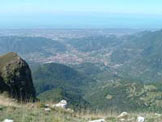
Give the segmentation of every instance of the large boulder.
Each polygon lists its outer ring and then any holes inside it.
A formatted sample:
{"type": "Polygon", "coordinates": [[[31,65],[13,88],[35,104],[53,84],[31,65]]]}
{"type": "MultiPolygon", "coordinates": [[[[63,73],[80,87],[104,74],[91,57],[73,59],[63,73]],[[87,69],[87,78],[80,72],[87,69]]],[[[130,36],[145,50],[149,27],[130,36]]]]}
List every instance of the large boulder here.
{"type": "Polygon", "coordinates": [[[5,55],[1,56],[0,57],[0,92],[4,92],[5,91],[9,93],[9,95],[13,97],[18,99],[19,100],[34,100],[35,98],[35,87],[34,89],[31,73],[31,71],[27,63],[20,57],[15,53],[12,52],[5,55]]]}

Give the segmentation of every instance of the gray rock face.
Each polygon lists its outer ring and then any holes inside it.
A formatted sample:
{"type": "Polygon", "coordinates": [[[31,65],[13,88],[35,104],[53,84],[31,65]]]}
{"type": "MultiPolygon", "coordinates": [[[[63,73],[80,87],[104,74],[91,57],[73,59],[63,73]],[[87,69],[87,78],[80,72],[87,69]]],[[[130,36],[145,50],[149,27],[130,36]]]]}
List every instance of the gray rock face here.
{"type": "Polygon", "coordinates": [[[2,92],[7,91],[10,95],[11,96],[18,99],[19,100],[30,100],[28,99],[34,100],[35,98],[35,90],[33,84],[31,73],[30,69],[27,63],[20,57],[15,53],[12,52],[5,55],[1,56],[0,57],[0,91],[2,92]]]}

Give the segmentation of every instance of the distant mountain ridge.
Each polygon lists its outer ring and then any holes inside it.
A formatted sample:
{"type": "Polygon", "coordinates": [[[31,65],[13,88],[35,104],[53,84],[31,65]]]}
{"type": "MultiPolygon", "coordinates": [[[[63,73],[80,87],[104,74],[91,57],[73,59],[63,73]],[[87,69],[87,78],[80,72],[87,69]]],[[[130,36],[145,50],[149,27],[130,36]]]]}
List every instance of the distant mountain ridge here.
{"type": "Polygon", "coordinates": [[[127,76],[136,78],[144,82],[150,82],[154,81],[157,82],[161,80],[162,78],[162,74],[161,76],[162,70],[161,71],[162,65],[162,31],[156,31],[154,32],[147,32],[139,33],[134,36],[130,37],[129,40],[125,41],[121,46],[112,53],[111,59],[114,64],[116,63],[119,64],[124,64],[119,68],[119,72],[124,72],[123,76],[127,74],[127,76]]]}
{"type": "Polygon", "coordinates": [[[49,56],[57,54],[55,53],[58,52],[64,52],[66,51],[66,47],[64,45],[57,41],[50,39],[42,37],[27,37],[9,36],[0,36],[0,54],[3,54],[9,52],[16,52],[22,56],[26,59],[29,60],[31,57],[32,59],[39,58],[37,59],[44,57],[44,58],[49,56]]]}

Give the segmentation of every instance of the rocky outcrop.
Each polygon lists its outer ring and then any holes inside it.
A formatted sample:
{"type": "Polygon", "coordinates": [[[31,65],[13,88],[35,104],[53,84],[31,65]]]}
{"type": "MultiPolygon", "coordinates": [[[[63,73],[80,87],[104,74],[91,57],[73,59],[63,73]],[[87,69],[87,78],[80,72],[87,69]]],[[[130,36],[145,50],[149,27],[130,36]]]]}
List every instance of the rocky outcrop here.
{"type": "Polygon", "coordinates": [[[0,92],[4,92],[5,91],[9,93],[9,95],[13,97],[18,99],[19,100],[30,100],[28,99],[34,100],[35,98],[35,90],[33,84],[31,73],[30,69],[27,63],[20,57],[15,53],[12,52],[5,55],[1,56],[0,57],[0,92]]]}

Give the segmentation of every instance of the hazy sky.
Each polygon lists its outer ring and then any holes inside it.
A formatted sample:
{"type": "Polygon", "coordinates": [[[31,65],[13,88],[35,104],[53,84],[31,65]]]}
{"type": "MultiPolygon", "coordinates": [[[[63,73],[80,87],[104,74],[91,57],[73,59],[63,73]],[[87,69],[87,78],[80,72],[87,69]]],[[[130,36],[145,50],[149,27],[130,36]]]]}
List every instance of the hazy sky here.
{"type": "Polygon", "coordinates": [[[106,28],[118,28],[116,27],[123,28],[158,28],[162,27],[162,0],[0,0],[0,28],[15,28],[38,27],[54,27],[61,28],[85,27],[106,28]]]}

